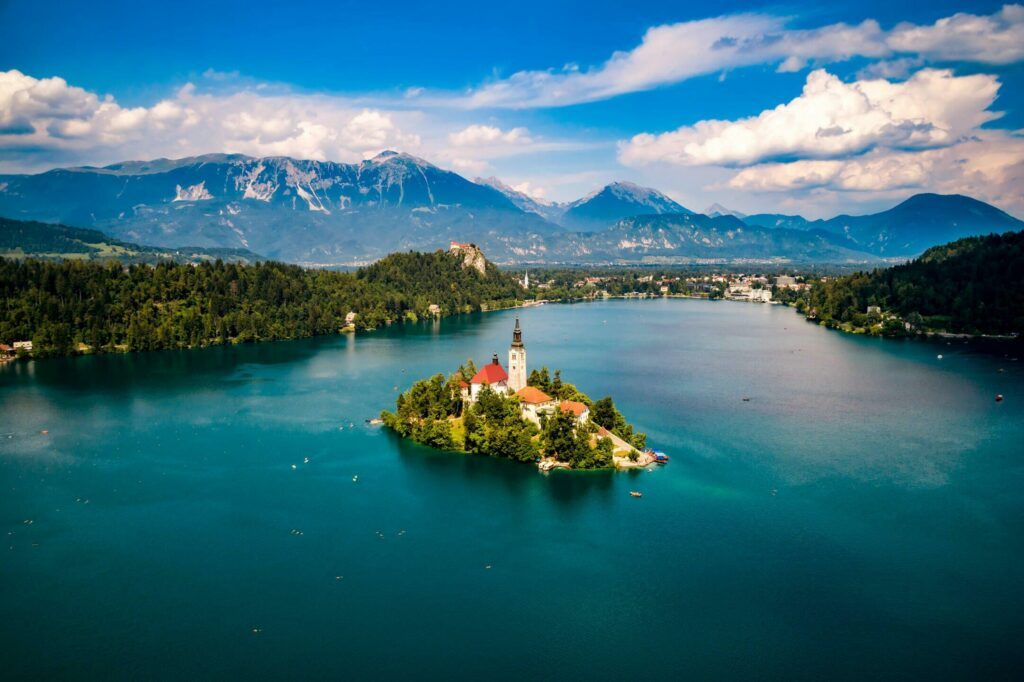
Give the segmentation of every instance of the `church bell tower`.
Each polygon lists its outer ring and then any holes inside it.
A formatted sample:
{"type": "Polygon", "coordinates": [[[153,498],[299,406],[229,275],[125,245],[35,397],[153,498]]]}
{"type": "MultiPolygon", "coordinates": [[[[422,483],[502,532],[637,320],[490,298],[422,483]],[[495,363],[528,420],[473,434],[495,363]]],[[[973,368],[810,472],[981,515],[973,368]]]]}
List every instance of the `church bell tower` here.
{"type": "Polygon", "coordinates": [[[516,392],[527,386],[526,361],[526,351],[522,341],[522,334],[518,318],[516,318],[515,327],[513,333],[513,338],[509,352],[509,375],[508,384],[511,391],[516,392]]]}

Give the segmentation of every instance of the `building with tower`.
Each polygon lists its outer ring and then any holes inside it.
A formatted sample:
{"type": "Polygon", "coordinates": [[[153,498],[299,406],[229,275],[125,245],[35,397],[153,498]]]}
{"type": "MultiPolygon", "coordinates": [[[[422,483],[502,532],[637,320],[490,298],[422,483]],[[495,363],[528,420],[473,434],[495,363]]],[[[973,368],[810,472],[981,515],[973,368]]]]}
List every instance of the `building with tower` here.
{"type": "Polygon", "coordinates": [[[465,383],[461,386],[463,399],[475,402],[480,391],[484,385],[489,385],[491,389],[504,394],[516,393],[527,386],[526,351],[522,339],[522,332],[517,317],[509,352],[509,369],[508,373],[501,365],[496,354],[493,355],[492,360],[481,368],[472,378],[469,383],[465,383]]]}
{"type": "Polygon", "coordinates": [[[522,341],[522,332],[520,326],[518,317],[517,316],[513,333],[513,339],[509,351],[509,360],[508,385],[512,393],[516,392],[527,386],[526,355],[525,347],[522,341]]]}
{"type": "Polygon", "coordinates": [[[589,418],[589,408],[585,404],[569,400],[562,400],[548,395],[539,389],[527,385],[527,366],[525,346],[522,339],[522,331],[517,317],[509,350],[508,371],[500,364],[497,354],[473,376],[469,382],[461,382],[461,398],[468,403],[475,403],[483,386],[488,386],[496,392],[505,395],[515,394],[519,399],[523,417],[540,426],[542,416],[551,414],[558,410],[572,414],[579,423],[586,423],[589,418]]]}
{"type": "Polygon", "coordinates": [[[481,389],[486,385],[490,386],[492,390],[503,394],[509,392],[509,376],[500,364],[497,354],[494,354],[490,363],[483,366],[472,378],[469,384],[462,387],[463,398],[475,403],[481,389]]]}

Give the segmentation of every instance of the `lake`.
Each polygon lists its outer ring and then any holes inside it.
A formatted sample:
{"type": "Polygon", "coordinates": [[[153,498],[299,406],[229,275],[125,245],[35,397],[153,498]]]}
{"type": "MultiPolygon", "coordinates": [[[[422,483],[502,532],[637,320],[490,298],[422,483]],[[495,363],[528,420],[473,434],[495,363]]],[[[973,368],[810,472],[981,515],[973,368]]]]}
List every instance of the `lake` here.
{"type": "Polygon", "coordinates": [[[781,307],[685,300],[620,301],[532,308],[402,326],[361,335],[221,348],[15,363],[0,367],[0,525],[5,535],[0,562],[0,630],[6,679],[37,678],[551,678],[1019,678],[1024,657],[1024,369],[1018,345],[866,339],[828,331],[781,307]],[[366,423],[416,379],[498,354],[505,364],[515,315],[521,318],[530,369],[547,364],[595,399],[607,394],[672,462],[649,471],[540,473],[530,465],[428,450],[366,423]]]}

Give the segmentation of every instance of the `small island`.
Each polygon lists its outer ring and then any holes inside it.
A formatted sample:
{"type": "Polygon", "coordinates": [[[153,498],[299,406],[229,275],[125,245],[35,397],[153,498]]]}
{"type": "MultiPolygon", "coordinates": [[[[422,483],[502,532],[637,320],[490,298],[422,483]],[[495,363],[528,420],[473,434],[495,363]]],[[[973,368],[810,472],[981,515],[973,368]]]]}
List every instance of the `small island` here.
{"type": "Polygon", "coordinates": [[[556,468],[581,469],[637,468],[668,459],[645,449],[646,435],[635,431],[615,406],[611,396],[593,401],[572,384],[563,381],[557,369],[552,376],[547,367],[527,373],[526,351],[517,317],[506,371],[496,355],[478,370],[470,360],[446,378],[442,373],[417,382],[397,397],[395,412],[383,411],[381,416],[383,423],[401,436],[438,449],[500,457],[536,464],[543,472],[556,468]]]}

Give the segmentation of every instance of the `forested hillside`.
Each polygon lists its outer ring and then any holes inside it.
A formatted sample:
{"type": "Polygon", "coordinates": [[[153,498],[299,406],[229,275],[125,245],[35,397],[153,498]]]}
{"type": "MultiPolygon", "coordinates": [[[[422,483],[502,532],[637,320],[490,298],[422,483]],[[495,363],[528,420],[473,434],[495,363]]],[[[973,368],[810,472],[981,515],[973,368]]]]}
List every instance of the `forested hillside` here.
{"type": "Polygon", "coordinates": [[[355,311],[354,327],[365,329],[426,314],[430,305],[440,306],[440,315],[514,305],[520,290],[515,280],[488,263],[485,274],[463,267],[460,258],[441,252],[394,254],[365,269],[350,273],[308,269],[272,262],[244,265],[220,262],[185,265],[166,263],[154,266],[83,262],[0,261],[0,343],[32,339],[36,356],[119,350],[151,350],[294,338],[336,333],[347,324],[346,315],[355,311]]]}
{"type": "Polygon", "coordinates": [[[262,260],[260,256],[245,249],[235,248],[207,248],[189,247],[165,248],[140,245],[115,239],[97,230],[72,227],[65,225],[32,221],[23,221],[0,217],[0,257],[11,258],[32,258],[46,260],[77,259],[84,260],[117,260],[125,264],[138,263],[154,264],[164,262],[195,263],[220,259],[225,261],[246,263],[262,260]]]}
{"type": "Polygon", "coordinates": [[[827,325],[889,335],[934,331],[977,334],[1015,334],[1024,329],[1024,231],[967,238],[929,249],[920,258],[903,265],[817,282],[806,292],[776,291],[776,298],[796,305],[803,312],[827,325]],[[878,306],[878,311],[867,312],[871,306],[878,306]]]}

